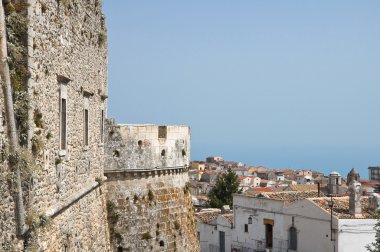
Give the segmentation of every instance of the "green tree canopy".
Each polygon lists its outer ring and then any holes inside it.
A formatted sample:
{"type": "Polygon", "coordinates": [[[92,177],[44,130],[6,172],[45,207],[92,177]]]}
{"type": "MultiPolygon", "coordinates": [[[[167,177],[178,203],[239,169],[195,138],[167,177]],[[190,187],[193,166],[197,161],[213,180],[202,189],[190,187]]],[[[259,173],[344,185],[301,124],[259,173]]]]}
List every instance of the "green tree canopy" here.
{"type": "Polygon", "coordinates": [[[229,168],[226,173],[219,176],[214,186],[210,191],[208,195],[208,203],[209,207],[220,208],[224,205],[229,205],[231,208],[233,203],[233,198],[232,193],[241,193],[241,190],[239,190],[239,185],[240,183],[238,175],[229,168]]]}

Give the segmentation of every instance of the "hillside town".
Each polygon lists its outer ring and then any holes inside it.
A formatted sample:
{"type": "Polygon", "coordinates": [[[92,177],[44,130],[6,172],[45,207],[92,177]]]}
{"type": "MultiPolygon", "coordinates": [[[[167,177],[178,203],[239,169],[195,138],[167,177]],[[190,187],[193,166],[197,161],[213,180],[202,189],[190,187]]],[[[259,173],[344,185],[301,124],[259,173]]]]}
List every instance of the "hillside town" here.
{"type": "Polygon", "coordinates": [[[376,193],[380,183],[377,178],[380,167],[369,167],[370,179],[361,179],[359,174],[353,167],[346,177],[335,171],[327,175],[313,170],[269,169],[262,166],[246,166],[240,162],[224,161],[222,157],[209,157],[204,161],[192,161],[189,173],[193,202],[197,209],[196,215],[198,235],[202,251],[233,251],[237,252],[246,251],[271,251],[275,252],[286,251],[366,251],[366,247],[374,240],[375,232],[374,227],[377,222],[375,215],[380,208],[380,195],[376,193]],[[229,170],[236,174],[239,181],[239,192],[234,194],[232,208],[226,205],[221,208],[209,208],[209,202],[208,195],[218,179],[229,170]]]}
{"type": "Polygon", "coordinates": [[[101,0],[74,1],[58,0],[2,0],[0,7],[0,251],[19,252],[143,252],[148,251],[189,252],[365,252],[380,234],[376,228],[380,206],[380,167],[369,167],[369,179],[364,179],[354,167],[346,175],[333,170],[328,174],[310,170],[272,169],[262,166],[249,166],[237,161],[225,161],[221,156],[212,156],[203,161],[191,161],[191,131],[188,125],[140,124],[122,123],[108,116],[108,87],[108,51],[106,21],[101,0]],[[220,187],[220,193],[232,198],[225,202],[221,197],[216,199],[221,204],[218,208],[211,204],[214,189],[220,187]],[[229,182],[237,186],[230,191],[229,182]],[[231,180],[222,181],[227,175],[231,180]]]}

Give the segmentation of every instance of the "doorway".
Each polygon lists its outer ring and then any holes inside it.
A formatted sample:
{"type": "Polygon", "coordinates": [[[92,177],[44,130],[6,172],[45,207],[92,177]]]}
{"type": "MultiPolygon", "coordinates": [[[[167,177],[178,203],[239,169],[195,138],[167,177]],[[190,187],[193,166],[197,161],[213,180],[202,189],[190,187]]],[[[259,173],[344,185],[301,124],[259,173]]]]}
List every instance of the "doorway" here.
{"type": "Polygon", "coordinates": [[[219,246],[220,250],[218,251],[222,252],[225,252],[225,232],[221,231],[219,231],[219,246]]]}
{"type": "Polygon", "coordinates": [[[273,225],[269,224],[266,224],[265,226],[266,242],[266,247],[268,248],[272,248],[273,246],[273,225]]]}

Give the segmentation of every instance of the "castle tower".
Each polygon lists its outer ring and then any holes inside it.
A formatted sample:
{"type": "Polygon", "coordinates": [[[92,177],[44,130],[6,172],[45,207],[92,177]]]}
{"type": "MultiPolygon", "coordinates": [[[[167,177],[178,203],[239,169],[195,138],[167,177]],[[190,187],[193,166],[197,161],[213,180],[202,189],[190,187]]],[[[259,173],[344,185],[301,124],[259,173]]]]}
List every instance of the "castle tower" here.
{"type": "Polygon", "coordinates": [[[111,242],[114,251],[118,250],[143,251],[149,250],[154,251],[199,251],[199,244],[196,234],[196,230],[192,208],[192,200],[189,188],[188,168],[190,161],[190,128],[186,126],[135,125],[115,124],[111,121],[106,127],[107,131],[105,144],[106,160],[105,174],[108,178],[106,182],[109,203],[113,211],[109,211],[111,242]]]}
{"type": "Polygon", "coordinates": [[[334,171],[330,173],[329,177],[329,181],[327,185],[329,195],[330,194],[339,194],[339,188],[341,184],[341,176],[338,172],[334,171]]]}

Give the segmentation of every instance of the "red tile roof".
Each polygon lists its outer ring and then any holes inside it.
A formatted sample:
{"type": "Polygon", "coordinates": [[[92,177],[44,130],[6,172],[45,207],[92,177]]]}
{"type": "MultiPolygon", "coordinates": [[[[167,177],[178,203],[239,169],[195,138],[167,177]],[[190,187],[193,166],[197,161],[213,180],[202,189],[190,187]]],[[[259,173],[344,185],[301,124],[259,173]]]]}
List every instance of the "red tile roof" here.
{"type": "Polygon", "coordinates": [[[231,224],[233,224],[233,214],[223,214],[222,216],[231,224]]]}
{"type": "MultiPolygon", "coordinates": [[[[341,219],[352,219],[356,218],[349,213],[349,198],[350,197],[347,196],[343,197],[333,197],[333,203],[334,201],[333,210],[333,215],[341,219]]],[[[374,212],[373,211],[369,209],[369,202],[368,197],[363,196],[361,197],[362,215],[364,215],[360,218],[374,218],[373,216],[374,212]]],[[[324,197],[320,198],[311,198],[307,200],[309,200],[321,208],[325,210],[330,213],[330,209],[328,205],[328,201],[330,201],[330,197],[324,197]]]]}
{"type": "Polygon", "coordinates": [[[219,209],[204,209],[200,212],[196,212],[195,214],[196,218],[203,222],[204,223],[209,224],[214,220],[221,214],[221,210],[219,209]]]}
{"type": "MultiPolygon", "coordinates": [[[[279,200],[284,201],[285,205],[287,205],[296,201],[301,200],[308,198],[314,198],[318,197],[318,192],[314,191],[284,191],[280,192],[266,193],[264,192],[259,194],[257,197],[261,197],[275,200],[279,200]]],[[[324,196],[322,193],[320,194],[324,196]]]]}

